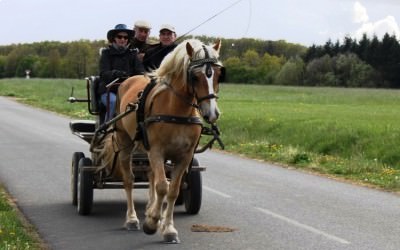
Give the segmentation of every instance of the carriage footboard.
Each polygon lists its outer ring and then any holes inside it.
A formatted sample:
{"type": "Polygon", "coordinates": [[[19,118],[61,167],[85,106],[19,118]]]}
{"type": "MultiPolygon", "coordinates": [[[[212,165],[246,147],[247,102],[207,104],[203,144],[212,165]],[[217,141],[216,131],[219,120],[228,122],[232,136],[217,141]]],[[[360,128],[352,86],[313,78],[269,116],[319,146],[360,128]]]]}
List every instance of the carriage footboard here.
{"type": "Polygon", "coordinates": [[[96,123],[95,121],[91,120],[73,120],[75,121],[70,121],[70,128],[72,133],[82,139],[89,143],[91,143],[91,141],[95,133],[96,123]]]}

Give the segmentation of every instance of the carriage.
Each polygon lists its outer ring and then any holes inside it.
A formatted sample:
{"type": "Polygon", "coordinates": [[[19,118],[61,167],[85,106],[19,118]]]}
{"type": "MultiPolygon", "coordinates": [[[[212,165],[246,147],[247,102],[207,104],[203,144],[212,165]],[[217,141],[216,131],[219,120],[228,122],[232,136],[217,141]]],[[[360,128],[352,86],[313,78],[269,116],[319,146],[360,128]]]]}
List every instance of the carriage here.
{"type": "Polygon", "coordinates": [[[94,116],[94,120],[75,120],[70,122],[70,128],[73,134],[89,143],[91,156],[85,156],[83,152],[74,152],[72,156],[71,173],[71,184],[72,204],[76,206],[79,215],[89,215],[93,208],[93,189],[105,189],[124,188],[127,195],[127,215],[125,226],[128,230],[136,230],[140,228],[134,207],[132,195],[132,188],[149,188],[149,203],[146,209],[146,220],[143,226],[143,231],[148,234],[152,234],[164,223],[161,230],[165,241],[169,243],[179,243],[178,234],[173,224],[172,215],[174,205],[184,205],[187,214],[197,214],[201,208],[202,198],[202,172],[207,169],[200,164],[194,153],[203,153],[216,142],[223,148],[219,130],[215,122],[218,118],[219,112],[216,103],[219,82],[224,74],[222,64],[217,60],[220,42],[213,46],[206,46],[197,40],[190,40],[177,47],[178,52],[171,52],[171,56],[159,68],[164,68],[165,77],[155,76],[154,80],[144,76],[131,77],[123,81],[119,89],[119,101],[120,109],[115,118],[104,123],[105,108],[101,106],[96,92],[100,79],[96,76],[86,77],[87,98],[81,99],[73,97],[73,92],[68,102],[87,102],[88,112],[94,116]],[[166,101],[179,104],[175,111],[167,110],[164,103],[166,101]],[[158,141],[153,138],[160,131],[171,131],[164,135],[157,135],[158,141]],[[180,115],[181,110],[189,110],[188,114],[180,115]],[[148,116],[144,115],[152,112],[158,115],[148,116]],[[177,67],[179,61],[184,71],[177,67]],[[174,85],[176,81],[184,85],[174,85]],[[162,115],[167,112],[173,115],[162,115]],[[184,147],[180,149],[183,140],[184,147]],[[168,148],[170,143],[174,148],[168,148]],[[174,134],[176,138],[169,138],[174,134]],[[156,111],[158,106],[161,111],[156,111]]]}

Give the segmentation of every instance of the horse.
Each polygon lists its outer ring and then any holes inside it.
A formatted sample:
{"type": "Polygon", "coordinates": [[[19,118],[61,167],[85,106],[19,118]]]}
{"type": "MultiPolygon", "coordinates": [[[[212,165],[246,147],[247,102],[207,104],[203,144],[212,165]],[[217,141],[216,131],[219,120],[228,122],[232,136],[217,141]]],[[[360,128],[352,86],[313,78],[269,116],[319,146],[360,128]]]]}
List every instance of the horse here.
{"type": "Polygon", "coordinates": [[[143,231],[147,234],[154,234],[159,229],[166,243],[180,243],[178,232],[174,225],[173,214],[175,202],[179,194],[182,178],[191,165],[195,150],[198,145],[202,130],[202,121],[214,124],[221,115],[217,103],[219,87],[219,79],[224,73],[223,65],[218,59],[221,46],[220,39],[211,45],[207,45],[196,39],[189,39],[182,42],[164,58],[159,68],[147,76],[134,76],[127,79],[119,86],[118,95],[119,114],[123,113],[128,109],[137,105],[142,107],[142,115],[138,115],[139,110],[128,114],[115,122],[113,133],[106,136],[101,156],[105,169],[117,168],[114,174],[122,176],[123,183],[127,199],[127,209],[125,227],[129,230],[140,230],[140,224],[134,207],[133,198],[134,173],[131,158],[131,153],[142,150],[147,153],[150,167],[148,172],[149,190],[149,199],[146,207],[143,231]],[[174,166],[169,175],[166,171],[165,164],[168,160],[174,166]]]}

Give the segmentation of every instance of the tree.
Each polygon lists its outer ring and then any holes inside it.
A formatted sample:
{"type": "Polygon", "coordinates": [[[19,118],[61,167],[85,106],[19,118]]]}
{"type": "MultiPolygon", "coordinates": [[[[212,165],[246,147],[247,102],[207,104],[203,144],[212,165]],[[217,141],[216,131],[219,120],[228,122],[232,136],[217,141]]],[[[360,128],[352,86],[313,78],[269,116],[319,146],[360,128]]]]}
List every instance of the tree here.
{"type": "Polygon", "coordinates": [[[340,49],[340,53],[346,53],[353,52],[356,45],[356,41],[351,38],[350,36],[346,36],[344,39],[344,42],[340,49]]]}
{"type": "Polygon", "coordinates": [[[260,65],[260,58],[258,54],[255,50],[248,50],[244,53],[243,58],[243,63],[247,64],[245,66],[256,67],[260,65]]]}
{"type": "Polygon", "coordinates": [[[261,79],[261,83],[272,84],[274,83],[276,76],[279,72],[285,62],[285,59],[281,56],[282,57],[273,56],[266,52],[262,58],[261,59],[260,69],[261,79]]]}
{"type": "Polygon", "coordinates": [[[6,56],[1,56],[0,54],[0,78],[4,78],[5,76],[6,62],[7,62],[6,58],[7,60],[6,56]]]}
{"type": "Polygon", "coordinates": [[[399,43],[394,35],[390,36],[387,32],[383,38],[381,43],[380,52],[382,55],[381,67],[381,71],[384,75],[384,78],[388,84],[384,84],[390,87],[400,87],[400,47],[399,43]]]}
{"type": "Polygon", "coordinates": [[[244,69],[242,63],[241,65],[241,60],[237,57],[231,57],[227,59],[226,59],[224,63],[224,65],[228,70],[229,68],[228,73],[226,76],[226,81],[228,82],[237,83],[241,82],[241,73],[244,69]]]}
{"type": "Polygon", "coordinates": [[[83,41],[80,41],[76,42],[72,42],[69,48],[65,57],[65,62],[66,69],[69,71],[63,72],[68,76],[74,78],[83,78],[88,75],[87,74],[87,68],[90,57],[93,53],[89,45],[83,41]]]}
{"type": "Polygon", "coordinates": [[[358,43],[355,48],[354,54],[355,53],[356,53],[360,59],[366,61],[367,57],[369,53],[370,44],[371,42],[367,36],[367,35],[368,34],[364,33],[361,40],[358,43]]]}
{"type": "Polygon", "coordinates": [[[305,76],[305,80],[307,84],[307,85],[316,86],[323,86],[336,85],[336,80],[334,76],[334,67],[332,59],[328,54],[325,55],[319,58],[314,59],[306,65],[305,76]]]}
{"type": "Polygon", "coordinates": [[[33,70],[35,63],[35,62],[39,60],[38,56],[34,55],[26,55],[28,56],[21,57],[18,62],[17,64],[16,71],[16,76],[19,77],[25,77],[26,73],[26,70],[30,70],[31,72],[31,76],[37,73],[33,70]]]}
{"type": "Polygon", "coordinates": [[[49,52],[48,61],[47,59],[48,65],[48,77],[53,77],[55,78],[60,76],[61,74],[60,69],[61,61],[61,57],[59,51],[55,49],[54,49],[49,52]]]}
{"type": "Polygon", "coordinates": [[[335,61],[335,67],[336,77],[339,86],[348,87],[371,87],[375,86],[375,81],[377,76],[376,73],[372,67],[363,61],[359,59],[357,55],[353,53],[347,53],[345,54],[340,54],[336,57],[332,59],[335,61]]]}
{"type": "Polygon", "coordinates": [[[276,78],[275,83],[281,85],[303,85],[304,69],[304,65],[305,67],[303,60],[299,57],[293,57],[295,58],[290,58],[283,66],[279,73],[277,74],[276,78]]]}

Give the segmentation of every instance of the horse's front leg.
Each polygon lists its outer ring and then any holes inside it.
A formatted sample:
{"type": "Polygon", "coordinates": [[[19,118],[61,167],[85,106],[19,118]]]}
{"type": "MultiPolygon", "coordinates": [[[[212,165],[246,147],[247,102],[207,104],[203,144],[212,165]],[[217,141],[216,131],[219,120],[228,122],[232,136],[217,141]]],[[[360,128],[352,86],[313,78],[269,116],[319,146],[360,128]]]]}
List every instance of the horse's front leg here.
{"type": "Polygon", "coordinates": [[[156,233],[160,221],[161,215],[163,202],[165,197],[168,192],[169,184],[166,178],[164,167],[164,160],[160,157],[149,157],[151,169],[152,169],[152,176],[153,180],[150,183],[150,188],[151,192],[155,192],[155,197],[149,200],[149,204],[147,205],[146,214],[145,212],[146,217],[145,221],[143,225],[143,231],[147,234],[152,234],[156,233]]]}
{"type": "Polygon", "coordinates": [[[126,219],[124,225],[124,226],[127,230],[132,231],[139,230],[140,228],[139,220],[137,217],[134,205],[133,192],[133,184],[134,182],[130,167],[129,166],[129,160],[126,166],[126,161],[124,167],[121,169],[123,177],[123,182],[127,200],[127,208],[126,219]]]}
{"type": "Polygon", "coordinates": [[[186,165],[180,165],[182,166],[177,166],[174,172],[170,183],[169,190],[167,196],[167,204],[166,208],[164,212],[163,219],[161,226],[161,232],[163,236],[165,242],[170,243],[180,243],[178,236],[178,232],[174,225],[173,216],[175,203],[177,198],[179,194],[181,183],[182,178],[186,169],[186,165]]]}
{"type": "Polygon", "coordinates": [[[149,171],[147,176],[148,176],[149,185],[149,189],[148,194],[149,195],[148,199],[149,199],[146,206],[146,210],[154,203],[156,195],[155,191],[154,176],[152,171],[149,171]]]}

